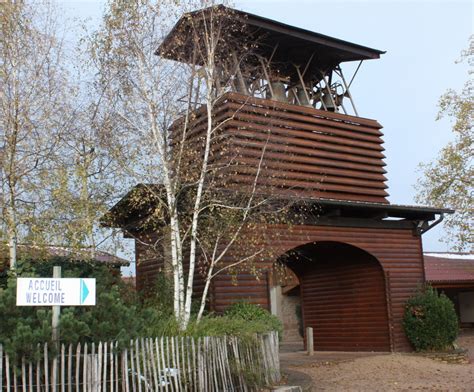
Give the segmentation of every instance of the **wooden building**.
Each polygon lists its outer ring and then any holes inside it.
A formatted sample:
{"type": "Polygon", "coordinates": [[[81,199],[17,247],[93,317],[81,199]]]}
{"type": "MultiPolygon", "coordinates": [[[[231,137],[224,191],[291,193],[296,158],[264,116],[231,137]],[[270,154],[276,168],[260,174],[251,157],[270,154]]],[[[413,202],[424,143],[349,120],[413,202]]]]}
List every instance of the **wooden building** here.
{"type": "Polygon", "coordinates": [[[458,316],[461,327],[474,327],[474,253],[456,253],[424,252],[425,273],[426,281],[430,283],[432,287],[436,288],[439,292],[443,292],[450,298],[454,305],[458,316]]]}
{"type": "MultiPolygon", "coordinates": [[[[250,272],[240,271],[236,279],[230,274],[219,274],[212,283],[209,307],[215,311],[221,311],[234,302],[243,299],[260,304],[281,317],[287,329],[286,338],[296,337],[298,327],[296,311],[301,306],[302,326],[313,326],[315,350],[404,351],[411,350],[401,325],[405,303],[417,286],[425,280],[421,235],[440,221],[447,210],[425,207],[393,205],[387,199],[382,126],[375,120],[359,116],[350,89],[351,81],[345,78],[341,66],[346,62],[378,59],[384,52],[323,35],[243,12],[230,10],[233,23],[238,22],[243,26],[247,41],[258,42],[254,49],[260,60],[253,69],[261,65],[259,76],[237,71],[234,87],[224,94],[214,106],[214,117],[225,121],[221,127],[222,141],[212,146],[214,151],[232,151],[233,173],[225,187],[235,191],[251,183],[264,148],[265,160],[258,183],[259,191],[292,200],[290,222],[267,224],[246,234],[257,237],[260,248],[270,250],[270,255],[257,260],[262,273],[258,279],[250,272]],[[280,279],[275,272],[275,264],[286,265],[286,278],[280,279]]],[[[204,19],[215,10],[227,11],[221,6],[188,14],[181,18],[156,53],[171,60],[187,62],[189,45],[176,38],[191,29],[191,22],[204,19]]],[[[122,227],[131,236],[137,237],[154,234],[141,232],[134,224],[137,216],[146,214],[146,208],[133,212],[127,201],[127,196],[110,211],[115,226],[122,227]]],[[[142,241],[136,241],[137,288],[143,288],[152,281],[160,266],[156,257],[148,257],[142,241]]],[[[192,126],[197,136],[207,120],[206,110],[198,108],[192,126]]],[[[216,153],[215,162],[230,157],[216,153]]],[[[230,252],[225,262],[232,262],[234,256],[230,252]]]]}

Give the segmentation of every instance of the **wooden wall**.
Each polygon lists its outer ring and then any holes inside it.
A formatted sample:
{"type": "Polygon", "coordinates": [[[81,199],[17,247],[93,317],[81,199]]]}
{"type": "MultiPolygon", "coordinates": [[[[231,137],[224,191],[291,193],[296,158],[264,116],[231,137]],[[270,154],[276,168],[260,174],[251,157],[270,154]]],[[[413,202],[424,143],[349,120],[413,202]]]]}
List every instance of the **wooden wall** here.
{"type": "Polygon", "coordinates": [[[298,274],[301,285],[301,301],[305,326],[313,328],[315,350],[331,351],[390,351],[390,342],[384,271],[377,259],[360,249],[336,242],[319,242],[302,247],[286,264],[298,274]]]}
{"type": "MultiPolygon", "coordinates": [[[[308,243],[324,241],[333,241],[348,244],[359,248],[371,254],[379,261],[384,273],[386,288],[387,318],[390,326],[389,331],[390,343],[392,351],[412,351],[402,327],[402,321],[405,303],[415,290],[418,284],[424,282],[424,274],[421,242],[421,238],[414,235],[410,229],[396,229],[314,226],[307,225],[301,226],[274,225],[258,231],[262,246],[272,251],[274,257],[260,260],[260,268],[270,269],[277,257],[295,248],[308,243]]],[[[229,279],[222,277],[217,277],[213,288],[214,298],[225,298],[225,303],[216,303],[216,310],[222,310],[224,306],[244,297],[263,306],[268,306],[268,291],[263,290],[268,286],[266,280],[256,281],[252,285],[246,276],[242,290],[236,287],[229,279]]],[[[228,261],[233,257],[229,254],[228,261]]]]}
{"type": "MultiPolygon", "coordinates": [[[[393,229],[342,227],[314,226],[307,225],[301,226],[273,225],[250,235],[260,236],[259,242],[271,255],[259,261],[260,274],[258,280],[251,272],[242,272],[236,277],[230,274],[223,274],[216,277],[210,292],[210,308],[219,312],[238,300],[247,300],[269,309],[269,290],[268,273],[278,257],[295,248],[309,243],[325,241],[333,241],[352,245],[366,251],[375,257],[382,265],[387,291],[386,302],[388,306],[387,315],[390,325],[390,336],[391,348],[395,351],[407,351],[411,349],[402,329],[402,320],[405,302],[424,279],[421,238],[414,235],[410,229],[393,229]]],[[[158,271],[163,268],[163,261],[156,256],[152,257],[146,246],[137,241],[137,289],[143,289],[153,281],[158,271]]],[[[197,276],[197,292],[202,288],[202,280],[197,276]]],[[[235,259],[230,253],[224,262],[231,262],[235,259]]]]}
{"type": "MultiPolygon", "coordinates": [[[[212,162],[221,167],[226,187],[240,189],[244,185],[253,184],[263,151],[263,169],[258,179],[259,190],[277,194],[289,194],[314,198],[318,197],[387,203],[387,190],[381,126],[377,121],[268,100],[247,97],[236,93],[228,93],[214,107],[214,125],[221,128],[214,133],[212,162]],[[226,167],[230,161],[232,167],[226,167]]],[[[208,122],[205,111],[199,110],[188,134],[188,144],[185,149],[191,154],[188,158],[191,170],[196,167],[198,159],[197,152],[202,151],[202,136],[208,122]]],[[[179,132],[180,127],[176,124],[174,138],[180,140],[179,132]]]]}
{"type": "MultiPolygon", "coordinates": [[[[135,233],[136,284],[136,290],[145,294],[154,287],[158,274],[163,273],[171,278],[171,256],[168,245],[168,240],[162,233],[152,232],[145,233],[135,233]]],[[[194,291],[196,297],[202,293],[204,286],[204,276],[200,268],[197,268],[194,278],[194,291]]],[[[187,273],[188,264],[184,264],[185,273],[187,273]]],[[[198,264],[202,266],[202,260],[198,260],[198,264]]],[[[187,251],[188,247],[183,250],[187,251]]]]}
{"type": "Polygon", "coordinates": [[[151,289],[154,285],[159,272],[164,270],[165,260],[161,244],[156,244],[156,236],[152,233],[142,234],[138,234],[135,243],[136,275],[136,290],[142,292],[151,289]]]}
{"type": "MultiPolygon", "coordinates": [[[[222,167],[225,180],[217,185],[241,190],[254,182],[257,166],[264,150],[263,170],[258,179],[258,192],[291,195],[308,198],[327,198],[388,204],[381,127],[377,121],[267,100],[252,98],[229,92],[216,104],[213,121],[221,127],[214,133],[211,158],[214,167],[222,167]]],[[[271,255],[259,261],[262,272],[258,281],[250,272],[241,271],[236,285],[232,276],[224,274],[216,278],[211,288],[210,305],[213,310],[220,311],[237,300],[244,299],[268,307],[268,276],[265,271],[271,269],[277,257],[294,248],[311,242],[334,241],[349,244],[364,250],[376,258],[383,269],[386,292],[387,316],[391,349],[398,351],[411,350],[401,325],[405,302],[419,283],[424,280],[421,239],[413,234],[411,229],[346,227],[299,225],[274,225],[248,234],[259,237],[258,243],[271,255]]],[[[190,152],[187,160],[190,174],[187,178],[192,182],[194,169],[202,152],[202,136],[207,124],[205,110],[198,110],[189,130],[185,151],[190,152]]],[[[137,286],[143,287],[141,282],[155,273],[152,260],[143,257],[144,250],[137,244],[137,286]]],[[[179,141],[179,122],[170,135],[179,141]]],[[[229,254],[225,261],[231,263],[237,258],[229,254]]]]}

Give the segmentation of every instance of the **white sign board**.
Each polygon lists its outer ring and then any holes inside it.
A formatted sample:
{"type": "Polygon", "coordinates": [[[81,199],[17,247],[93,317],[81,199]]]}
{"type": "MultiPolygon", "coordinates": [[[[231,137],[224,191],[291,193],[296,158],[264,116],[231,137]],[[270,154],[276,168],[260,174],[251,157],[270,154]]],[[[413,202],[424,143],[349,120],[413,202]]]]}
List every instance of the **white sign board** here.
{"type": "Polygon", "coordinates": [[[96,292],[95,279],[69,278],[17,278],[17,306],[94,306],[96,303],[96,292]]]}

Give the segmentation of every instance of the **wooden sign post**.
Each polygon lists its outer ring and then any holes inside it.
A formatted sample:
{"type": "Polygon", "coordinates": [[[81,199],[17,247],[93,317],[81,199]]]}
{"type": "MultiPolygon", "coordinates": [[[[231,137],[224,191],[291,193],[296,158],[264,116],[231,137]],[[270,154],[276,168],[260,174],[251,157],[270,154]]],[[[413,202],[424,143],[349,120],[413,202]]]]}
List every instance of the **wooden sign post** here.
{"type": "MultiPolygon", "coordinates": [[[[52,339],[58,350],[59,346],[59,342],[60,336],[59,327],[60,309],[60,305],[53,305],[52,308],[52,339]]],[[[60,279],[61,277],[61,267],[59,266],[54,266],[53,269],[53,278],[56,279],[60,279]]]]}

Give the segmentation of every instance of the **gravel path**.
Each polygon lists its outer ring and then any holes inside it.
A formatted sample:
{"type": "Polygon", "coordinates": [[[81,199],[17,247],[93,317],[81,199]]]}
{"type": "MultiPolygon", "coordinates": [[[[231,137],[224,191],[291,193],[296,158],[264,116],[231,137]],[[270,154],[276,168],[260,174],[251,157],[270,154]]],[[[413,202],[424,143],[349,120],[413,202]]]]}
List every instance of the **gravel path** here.
{"type": "Polygon", "coordinates": [[[332,362],[315,364],[294,369],[310,376],[313,381],[313,391],[442,391],[474,391],[474,365],[456,365],[440,363],[430,359],[402,354],[385,355],[361,358],[345,362],[332,362]]]}
{"type": "MultiPolygon", "coordinates": [[[[378,355],[347,360],[319,362],[302,364],[298,366],[289,366],[288,368],[307,375],[312,378],[313,384],[311,391],[384,391],[474,391],[474,363],[466,365],[446,364],[426,358],[408,354],[391,354],[389,355],[378,355]]],[[[459,346],[470,349],[471,360],[474,361],[474,331],[461,337],[458,342],[459,346]]]]}

